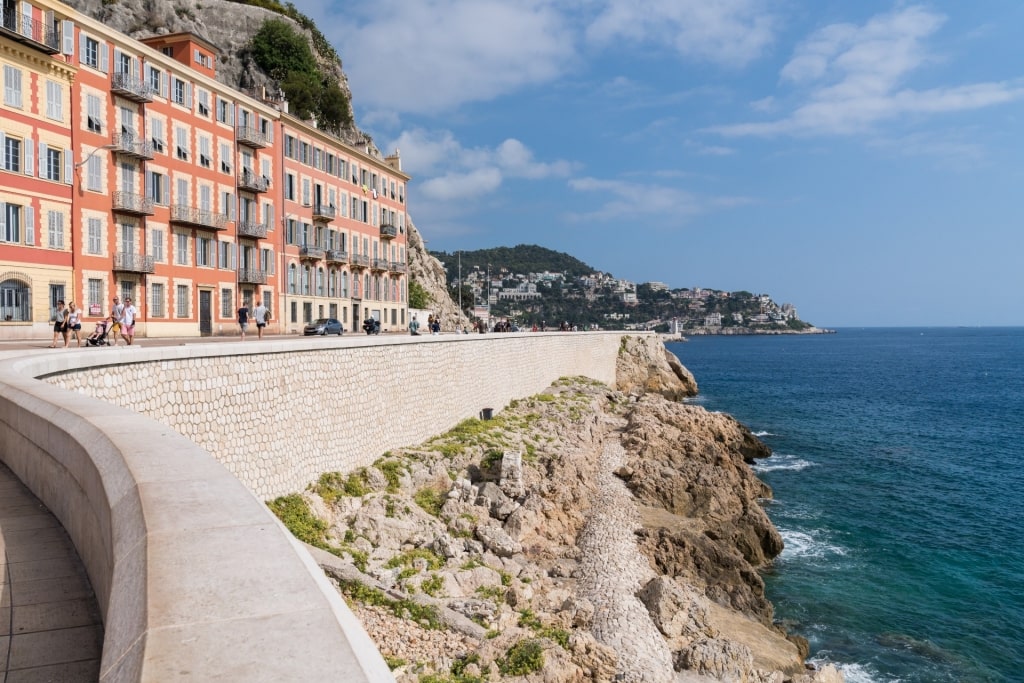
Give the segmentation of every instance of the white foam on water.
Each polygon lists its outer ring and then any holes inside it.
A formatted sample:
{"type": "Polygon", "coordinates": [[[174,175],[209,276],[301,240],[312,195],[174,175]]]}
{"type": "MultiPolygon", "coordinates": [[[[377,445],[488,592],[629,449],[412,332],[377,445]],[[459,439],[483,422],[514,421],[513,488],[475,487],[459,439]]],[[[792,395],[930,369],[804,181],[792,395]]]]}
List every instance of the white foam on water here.
{"type": "Polygon", "coordinates": [[[854,663],[837,665],[844,677],[846,683],[900,683],[901,679],[897,678],[881,678],[867,667],[863,665],[854,663]]]}
{"type": "Polygon", "coordinates": [[[773,433],[771,433],[767,431],[762,430],[762,431],[753,432],[753,435],[760,438],[768,436],[777,436],[773,433]]]}
{"type": "MultiPolygon", "coordinates": [[[[784,549],[779,557],[785,560],[803,558],[823,558],[829,556],[845,556],[848,551],[844,548],[819,539],[807,532],[779,529],[784,542],[784,549]]],[[[817,531],[816,533],[825,536],[825,532],[817,531]]]]}
{"type": "Polygon", "coordinates": [[[795,455],[781,455],[775,454],[770,457],[756,462],[751,468],[756,472],[791,471],[799,471],[815,465],[813,462],[800,458],[795,455]]]}

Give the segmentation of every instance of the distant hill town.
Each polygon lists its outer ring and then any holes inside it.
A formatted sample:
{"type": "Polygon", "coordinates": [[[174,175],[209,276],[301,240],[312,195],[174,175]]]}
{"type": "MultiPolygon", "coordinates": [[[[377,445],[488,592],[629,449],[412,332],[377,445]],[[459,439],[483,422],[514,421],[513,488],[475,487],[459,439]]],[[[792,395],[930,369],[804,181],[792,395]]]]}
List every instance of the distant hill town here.
{"type": "Polygon", "coordinates": [[[803,332],[818,331],[814,326],[800,319],[792,303],[777,304],[769,294],[695,287],[673,289],[661,282],[633,282],[596,269],[570,255],[534,245],[517,246],[452,253],[437,251],[430,252],[445,266],[450,294],[468,315],[487,320],[507,319],[522,325],[544,324],[550,327],[566,323],[583,328],[652,330],[673,334],[723,334],[803,332]]]}

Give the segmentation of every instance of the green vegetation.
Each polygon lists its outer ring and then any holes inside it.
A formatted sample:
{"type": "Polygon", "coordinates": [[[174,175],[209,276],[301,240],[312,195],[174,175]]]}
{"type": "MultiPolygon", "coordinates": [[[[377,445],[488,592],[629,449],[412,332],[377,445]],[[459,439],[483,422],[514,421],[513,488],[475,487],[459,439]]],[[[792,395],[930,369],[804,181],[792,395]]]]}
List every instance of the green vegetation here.
{"type": "Polygon", "coordinates": [[[530,629],[538,636],[542,638],[547,638],[557,643],[564,649],[568,650],[569,644],[569,632],[564,629],[552,627],[544,626],[538,617],[529,609],[520,611],[519,626],[530,629]]]}
{"type": "Polygon", "coordinates": [[[313,515],[306,501],[298,494],[291,494],[270,501],[266,504],[298,540],[331,553],[342,558],[349,556],[356,567],[365,572],[368,560],[368,554],[349,545],[348,534],[346,534],[346,542],[340,546],[331,545],[327,537],[328,524],[313,515]]]}
{"type": "Polygon", "coordinates": [[[441,569],[445,564],[445,560],[428,548],[416,548],[402,553],[391,558],[385,565],[386,568],[407,567],[412,567],[416,559],[421,559],[427,562],[427,569],[432,570],[441,569]]]}
{"type": "Polygon", "coordinates": [[[441,509],[445,501],[444,494],[434,488],[428,487],[424,487],[416,492],[414,496],[414,501],[425,511],[435,517],[439,517],[441,509]]]}
{"type": "MultiPolygon", "coordinates": [[[[334,73],[321,68],[305,37],[288,22],[280,19],[267,19],[248,45],[250,53],[257,66],[278,82],[288,101],[290,112],[302,119],[315,117],[320,128],[336,134],[352,125],[349,102],[334,73]]],[[[337,55],[309,19],[297,13],[304,21],[291,17],[313,32],[314,44],[319,40],[322,44],[317,47],[318,54],[324,59],[337,62],[337,55]]]]}
{"type": "Polygon", "coordinates": [[[392,671],[406,664],[406,660],[401,658],[384,655],[384,659],[387,665],[392,671]]]}
{"type": "Polygon", "coordinates": [[[438,596],[443,586],[443,578],[439,575],[434,575],[429,579],[424,581],[419,585],[425,594],[435,597],[438,596]]]}
{"type": "Polygon", "coordinates": [[[371,492],[368,485],[366,472],[364,468],[350,474],[346,477],[338,472],[323,473],[312,488],[327,504],[332,504],[339,498],[345,495],[353,497],[362,497],[371,492]]]}
{"type": "Polygon", "coordinates": [[[428,605],[421,605],[411,600],[400,600],[391,598],[381,591],[352,580],[339,580],[339,587],[341,592],[354,601],[365,605],[379,606],[389,610],[397,617],[405,619],[412,619],[425,628],[435,630],[444,628],[435,607],[428,605]]]}
{"type": "Polygon", "coordinates": [[[390,493],[396,493],[399,489],[401,478],[401,474],[407,470],[406,466],[402,463],[396,460],[385,460],[381,459],[374,463],[374,466],[383,473],[388,483],[387,490],[390,493]]]}
{"type": "Polygon", "coordinates": [[[410,278],[408,284],[408,303],[410,308],[419,309],[426,309],[430,307],[431,297],[424,287],[416,280],[410,278]]]}
{"type": "Polygon", "coordinates": [[[510,648],[505,655],[497,660],[499,671],[504,675],[518,676],[525,675],[542,669],[544,665],[543,650],[540,641],[533,639],[519,641],[510,648]]]}

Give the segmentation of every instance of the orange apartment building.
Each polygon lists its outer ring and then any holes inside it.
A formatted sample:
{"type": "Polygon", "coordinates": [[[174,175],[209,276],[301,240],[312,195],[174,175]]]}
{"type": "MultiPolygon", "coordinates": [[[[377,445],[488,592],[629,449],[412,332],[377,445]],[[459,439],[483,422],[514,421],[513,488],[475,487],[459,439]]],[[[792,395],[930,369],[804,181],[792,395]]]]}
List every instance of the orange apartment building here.
{"type": "Polygon", "coordinates": [[[293,334],[316,317],[338,317],[350,331],[371,314],[387,329],[404,328],[407,314],[405,176],[396,155],[383,160],[351,147],[288,114],[286,102],[258,100],[215,81],[217,48],[193,34],[163,35],[137,42],[57,3],[18,3],[17,21],[9,30],[6,0],[0,62],[22,72],[26,94],[19,106],[4,104],[1,130],[12,151],[11,169],[0,167],[0,201],[6,217],[0,237],[0,337],[46,337],[53,304],[58,298],[76,299],[90,322],[109,314],[113,296],[132,299],[138,311],[137,336],[195,336],[237,333],[236,308],[262,299],[272,311],[270,330],[293,334]],[[23,149],[28,140],[47,166],[30,175],[23,149]],[[23,27],[49,27],[33,39],[23,27]]]}

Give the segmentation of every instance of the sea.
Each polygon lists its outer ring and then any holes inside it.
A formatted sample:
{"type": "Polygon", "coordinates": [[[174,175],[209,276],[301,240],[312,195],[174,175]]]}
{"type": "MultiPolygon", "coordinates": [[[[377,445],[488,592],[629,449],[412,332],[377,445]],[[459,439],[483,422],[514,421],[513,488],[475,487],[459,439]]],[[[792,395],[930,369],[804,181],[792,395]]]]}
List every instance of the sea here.
{"type": "Polygon", "coordinates": [[[1024,328],[863,328],[822,335],[700,337],[666,345],[696,376],[701,393],[690,401],[737,417],[773,449],[773,455],[753,467],[775,494],[764,506],[785,541],[785,550],[764,573],[768,596],[776,607],[776,620],[811,642],[811,661],[836,663],[851,683],[943,683],[1024,681],[1024,328]]]}

